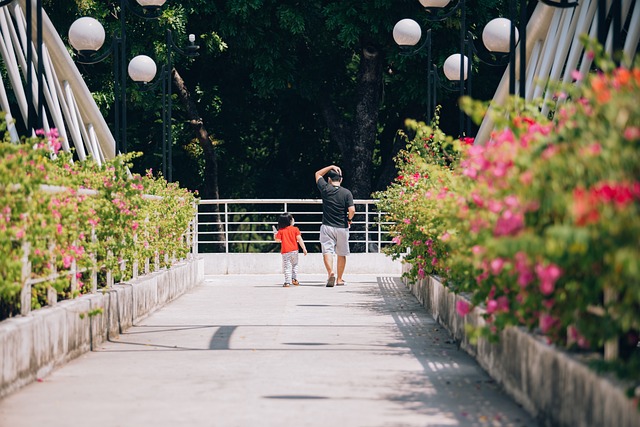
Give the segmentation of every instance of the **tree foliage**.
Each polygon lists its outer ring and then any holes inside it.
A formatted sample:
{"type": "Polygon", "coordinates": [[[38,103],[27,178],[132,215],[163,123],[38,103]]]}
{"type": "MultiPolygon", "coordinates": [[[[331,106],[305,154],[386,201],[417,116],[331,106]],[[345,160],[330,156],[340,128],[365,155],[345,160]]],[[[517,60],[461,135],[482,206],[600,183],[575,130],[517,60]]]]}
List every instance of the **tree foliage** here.
{"type": "MultiPolygon", "coordinates": [[[[178,44],[185,46],[187,33],[194,33],[201,48],[199,57],[193,60],[175,56],[174,64],[190,90],[218,157],[220,197],[317,197],[312,172],[329,163],[341,163],[346,174],[346,183],[357,197],[369,197],[372,191],[385,188],[392,176],[393,157],[402,141],[395,136],[406,118],[426,119],[426,57],[422,52],[412,57],[402,57],[391,36],[393,27],[399,19],[410,17],[420,22],[423,29],[432,28],[434,63],[441,65],[447,56],[460,50],[460,18],[456,15],[442,22],[431,22],[417,0],[356,2],[330,1],[311,2],[264,0],[186,0],[179,2],[168,0],[163,9],[162,17],[157,21],[143,20],[126,11],[129,57],[142,53],[164,61],[164,29],[172,29],[178,44]]],[[[161,152],[161,114],[158,94],[141,92],[128,83],[128,136],[131,149],[146,153],[135,165],[137,172],[149,168],[160,170],[161,152]]],[[[173,102],[174,178],[189,189],[206,190],[203,153],[187,123],[189,119],[183,106],[173,102]]],[[[66,0],[45,2],[45,8],[64,39],[73,19],[85,15],[94,16],[102,22],[108,34],[118,31],[120,1],[66,0]]],[[[79,67],[103,112],[112,122],[113,86],[112,63],[79,67]]],[[[500,1],[467,1],[467,23],[470,31],[479,36],[481,29],[503,6],[500,1]]],[[[458,122],[457,93],[440,91],[437,101],[442,104],[440,123],[445,132],[456,135],[458,122]]],[[[476,65],[476,98],[485,99],[491,96],[497,72],[476,65]]]]}

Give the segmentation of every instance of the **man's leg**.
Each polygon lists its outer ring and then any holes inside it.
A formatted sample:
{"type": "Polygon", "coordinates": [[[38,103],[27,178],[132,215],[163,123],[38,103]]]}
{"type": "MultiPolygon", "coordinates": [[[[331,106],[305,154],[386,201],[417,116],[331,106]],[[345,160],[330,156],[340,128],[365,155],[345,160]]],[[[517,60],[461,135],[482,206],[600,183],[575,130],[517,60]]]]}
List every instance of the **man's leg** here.
{"type": "Polygon", "coordinates": [[[330,253],[324,253],[323,256],[324,264],[327,271],[329,277],[334,274],[333,273],[333,265],[334,255],[330,253]]]}
{"type": "Polygon", "coordinates": [[[346,264],[346,256],[337,256],[337,274],[338,272],[337,279],[337,284],[343,284],[344,282],[343,278],[343,274],[345,270],[346,264]]]}

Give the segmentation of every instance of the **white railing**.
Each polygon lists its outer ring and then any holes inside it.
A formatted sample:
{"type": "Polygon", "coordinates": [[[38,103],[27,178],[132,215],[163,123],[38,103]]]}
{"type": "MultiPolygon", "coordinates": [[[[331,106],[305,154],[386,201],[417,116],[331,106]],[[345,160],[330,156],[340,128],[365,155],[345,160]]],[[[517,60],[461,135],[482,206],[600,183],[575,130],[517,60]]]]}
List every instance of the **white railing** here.
{"type": "MultiPolygon", "coordinates": [[[[21,315],[28,315],[31,311],[32,286],[40,283],[51,282],[63,278],[69,278],[71,295],[77,291],[78,273],[90,272],[90,293],[96,293],[98,284],[97,278],[99,270],[106,266],[102,263],[98,263],[96,254],[89,254],[93,265],[89,268],[78,268],[75,258],[68,269],[56,269],[55,245],[51,245],[49,249],[53,271],[49,275],[38,277],[33,277],[30,260],[31,247],[28,241],[23,240],[21,245],[22,285],[20,294],[21,310],[21,315]]],[[[196,233],[197,227],[195,216],[189,223],[187,228],[181,238],[190,249],[187,259],[191,259],[196,253],[197,247],[197,237],[196,233]]],[[[148,274],[153,271],[159,271],[161,267],[160,254],[156,251],[154,259],[144,259],[143,274],[148,274]]],[[[43,193],[56,194],[68,191],[66,187],[51,185],[40,185],[40,189],[43,193]]],[[[58,299],[57,291],[52,287],[48,287],[46,306],[54,306],[58,299]]],[[[95,196],[99,194],[96,190],[81,188],[76,191],[76,195],[95,196]]],[[[132,260],[132,267],[132,279],[136,279],[139,274],[140,267],[137,260],[132,260]]],[[[106,270],[106,287],[114,286],[113,271],[106,270]]],[[[165,264],[180,261],[174,254],[165,254],[164,259],[165,264]]],[[[142,198],[148,200],[163,200],[162,196],[143,194],[142,198]]],[[[125,258],[120,258],[118,263],[120,270],[124,270],[127,262],[131,261],[125,258]]],[[[19,191],[22,187],[18,184],[7,187],[11,191],[19,191]]],[[[91,239],[94,244],[96,242],[95,231],[92,227],[91,239]]],[[[109,257],[117,256],[110,253],[109,257]]],[[[134,233],[134,242],[137,237],[134,233]]]]}
{"type": "MultiPolygon", "coordinates": [[[[198,253],[217,252],[279,252],[279,246],[273,243],[272,226],[277,224],[278,216],[286,211],[295,217],[295,225],[300,228],[304,240],[308,248],[319,247],[319,231],[322,220],[322,200],[318,199],[220,199],[216,200],[200,200],[197,217],[197,248],[198,253]]],[[[377,210],[375,200],[354,200],[356,212],[350,231],[350,248],[352,252],[371,253],[379,253],[384,246],[392,243],[386,228],[390,223],[384,222],[384,213],[377,210]]]]}

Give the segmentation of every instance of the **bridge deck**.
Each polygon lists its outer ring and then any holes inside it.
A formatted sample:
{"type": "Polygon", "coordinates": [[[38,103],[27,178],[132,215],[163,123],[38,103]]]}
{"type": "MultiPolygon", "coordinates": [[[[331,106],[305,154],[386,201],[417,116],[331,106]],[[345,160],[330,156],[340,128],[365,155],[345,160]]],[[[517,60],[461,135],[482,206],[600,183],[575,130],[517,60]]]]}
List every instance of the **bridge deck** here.
{"type": "Polygon", "coordinates": [[[502,392],[476,362],[449,340],[448,333],[429,316],[396,276],[347,275],[347,287],[325,288],[322,275],[301,275],[301,287],[281,288],[281,275],[207,276],[205,283],[155,313],[113,341],[73,361],[49,375],[0,401],[0,426],[84,426],[103,427],[126,426],[287,426],[536,426],[536,422],[502,392]]]}

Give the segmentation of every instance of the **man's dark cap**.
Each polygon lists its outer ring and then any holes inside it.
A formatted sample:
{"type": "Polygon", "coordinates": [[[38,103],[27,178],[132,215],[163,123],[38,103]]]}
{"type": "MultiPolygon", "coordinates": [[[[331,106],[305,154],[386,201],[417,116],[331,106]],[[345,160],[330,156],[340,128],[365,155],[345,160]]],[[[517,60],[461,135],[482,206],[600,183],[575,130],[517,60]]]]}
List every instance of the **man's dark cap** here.
{"type": "Polygon", "coordinates": [[[332,169],[327,174],[328,178],[332,180],[333,181],[337,181],[341,179],[342,177],[338,172],[332,169]]]}

